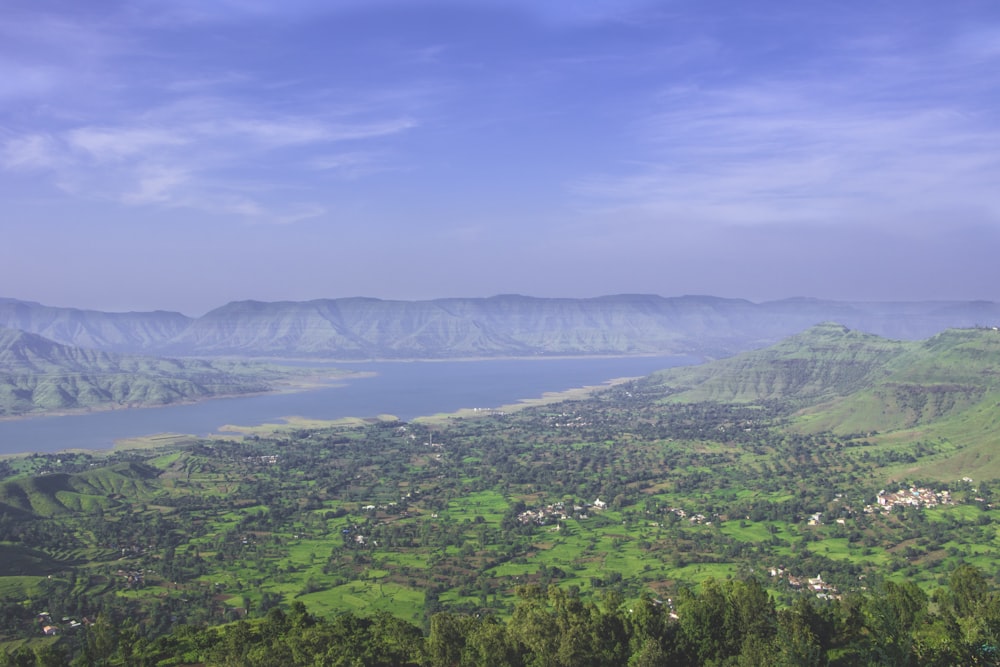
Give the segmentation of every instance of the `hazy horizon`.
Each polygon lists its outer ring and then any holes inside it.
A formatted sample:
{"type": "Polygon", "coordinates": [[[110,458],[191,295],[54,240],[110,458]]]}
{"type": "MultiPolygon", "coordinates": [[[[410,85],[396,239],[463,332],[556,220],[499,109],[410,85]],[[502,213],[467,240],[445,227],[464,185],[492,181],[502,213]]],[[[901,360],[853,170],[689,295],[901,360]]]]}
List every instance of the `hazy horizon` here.
{"type": "Polygon", "coordinates": [[[11,1],[0,17],[0,225],[0,282],[4,296],[56,306],[112,311],[169,310],[196,316],[235,300],[293,301],[354,296],[407,300],[506,294],[576,298],[626,293],[699,294],[763,302],[798,296],[849,301],[1000,300],[1000,7],[993,2],[800,4],[589,0],[584,2],[374,0],[260,2],[256,0],[109,0],[98,3],[11,1]]]}
{"type": "Polygon", "coordinates": [[[758,305],[774,302],[805,300],[860,304],[894,303],[901,304],[937,303],[972,303],[976,302],[997,303],[991,300],[975,299],[962,300],[930,299],[874,300],[866,299],[825,299],[803,295],[798,295],[773,299],[747,299],[739,297],[705,294],[684,294],[668,295],[648,293],[619,293],[577,297],[556,296],[546,297],[528,294],[499,294],[465,297],[443,296],[424,299],[397,299],[355,295],[336,297],[320,297],[298,300],[282,299],[268,300],[248,298],[216,304],[202,311],[184,311],[176,309],[155,307],[121,310],[94,308],[74,304],[50,303],[0,294],[0,299],[11,299],[22,302],[35,303],[47,307],[114,313],[143,312],[153,312],[157,311],[179,313],[190,318],[199,318],[207,313],[230,304],[247,301],[263,303],[301,303],[312,301],[343,299],[373,299],[392,302],[417,302],[456,299],[487,299],[506,296],[524,297],[531,299],[576,299],[583,300],[625,296],[648,296],[666,299],[685,298],[700,298],[745,301],[758,305]]]}

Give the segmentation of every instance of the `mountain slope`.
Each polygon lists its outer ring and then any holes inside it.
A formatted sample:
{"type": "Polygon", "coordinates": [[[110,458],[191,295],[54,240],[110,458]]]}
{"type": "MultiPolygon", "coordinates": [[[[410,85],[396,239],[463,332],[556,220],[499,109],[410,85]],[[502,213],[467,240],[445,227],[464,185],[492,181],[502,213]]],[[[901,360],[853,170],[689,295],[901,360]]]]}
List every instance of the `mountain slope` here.
{"type": "Polygon", "coordinates": [[[422,301],[392,301],[369,298],[322,299],[305,302],[233,302],[194,319],[175,313],[110,313],[56,308],[10,299],[0,299],[0,326],[36,333],[62,344],[121,353],[138,352],[176,356],[273,356],[342,359],[424,359],[519,356],[572,355],[684,354],[715,358],[764,347],[823,321],[835,321],[857,330],[898,339],[922,339],[948,328],[1000,322],[1000,305],[988,302],[854,303],[800,298],[760,303],[706,296],[663,297],[652,295],[627,294],[584,299],[546,298],[506,295],[484,298],[457,298],[422,301]]]}
{"type": "Polygon", "coordinates": [[[99,311],[52,307],[36,303],[0,297],[0,327],[34,333],[54,341],[75,346],[121,352],[138,352],[152,349],[184,331],[191,323],[191,319],[179,313],[163,311],[139,313],[107,313],[99,311]]]}
{"type": "Polygon", "coordinates": [[[132,499],[149,497],[157,488],[155,481],[158,471],[148,466],[137,463],[124,463],[74,474],[58,473],[20,478],[0,483],[0,513],[7,512],[17,516],[52,516],[77,512],[86,512],[96,508],[104,509],[115,504],[115,497],[125,495],[132,499]]]}
{"type": "Polygon", "coordinates": [[[271,388],[273,382],[287,376],[292,372],[243,362],[164,359],[122,355],[61,345],[37,335],[20,331],[0,330],[0,417],[54,410],[164,404],[219,395],[265,391],[271,388]]]}
{"type": "Polygon", "coordinates": [[[785,401],[798,406],[812,405],[837,397],[847,396],[879,382],[889,374],[888,363],[906,352],[909,344],[851,330],[841,325],[824,323],[768,348],[698,366],[673,369],[654,374],[653,379],[676,402],[693,402],[702,401],[735,402],[785,401]]]}
{"type": "Polygon", "coordinates": [[[722,317],[711,302],[697,309],[692,302],[685,308],[646,307],[636,298],[611,298],[600,300],[540,299],[512,296],[478,300],[473,299],[405,302],[364,299],[348,299],[274,303],[244,302],[230,304],[205,315],[170,343],[167,349],[178,353],[195,350],[211,354],[298,354],[352,358],[427,358],[577,354],[624,354],[661,353],[690,348],[690,331],[700,332],[722,317]]]}
{"type": "MultiPolygon", "coordinates": [[[[699,366],[670,369],[652,375],[642,382],[643,391],[660,395],[664,405],[701,402],[781,404],[790,418],[789,429],[799,433],[831,433],[843,436],[858,434],[866,441],[893,448],[914,446],[918,443],[937,452],[918,472],[929,477],[952,478],[972,473],[990,477],[1000,475],[1000,454],[996,446],[1000,425],[1000,331],[985,328],[949,330],[923,341],[892,341],[825,323],[763,350],[754,351],[699,366]]],[[[904,471],[916,475],[917,466],[904,471]]]]}
{"type": "Polygon", "coordinates": [[[991,412],[1000,391],[1000,332],[982,329],[946,331],[925,341],[906,344],[908,350],[886,365],[886,376],[871,386],[829,405],[820,406],[808,412],[808,423],[812,429],[823,429],[839,432],[881,431],[930,426],[932,431],[949,430],[965,421],[973,421],[972,412],[991,412]]]}

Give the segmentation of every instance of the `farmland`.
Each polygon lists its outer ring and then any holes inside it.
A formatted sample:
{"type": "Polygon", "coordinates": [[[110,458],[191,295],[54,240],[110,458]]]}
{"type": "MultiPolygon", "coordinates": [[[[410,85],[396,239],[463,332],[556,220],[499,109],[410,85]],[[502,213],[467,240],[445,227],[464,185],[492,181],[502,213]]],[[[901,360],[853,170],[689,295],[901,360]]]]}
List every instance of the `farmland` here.
{"type": "MultiPolygon", "coordinates": [[[[970,451],[987,451],[993,433],[960,439],[957,412],[879,417],[896,430],[848,432],[816,427],[821,404],[830,410],[879,384],[870,380],[845,388],[818,384],[811,406],[773,391],[754,402],[741,387],[744,376],[731,372],[725,385],[737,391],[725,400],[683,397],[695,368],[620,384],[582,399],[424,423],[381,418],[314,429],[292,428],[267,434],[97,455],[69,453],[5,460],[0,495],[0,543],[5,565],[0,582],[7,647],[43,642],[35,614],[40,610],[67,619],[113,618],[133,623],[139,636],[152,639],[183,625],[204,626],[255,618],[297,602],[316,615],[383,612],[425,629],[439,612],[513,618],[525,587],[556,587],[587,599],[666,600],[716,581],[759,581],[779,607],[790,608],[804,595],[830,604],[887,583],[914,585],[931,595],[965,565],[976,566],[992,580],[1000,547],[1000,509],[993,507],[998,482],[981,479],[975,469],[941,469],[970,451]],[[946,501],[879,504],[880,492],[912,489],[946,501]],[[917,441],[898,437],[916,424],[926,433],[917,441]]],[[[837,335],[825,328],[793,343],[805,347],[837,335]]],[[[62,627],[67,647],[85,640],[86,632],[62,627]]],[[[978,385],[962,392],[990,398],[993,387],[978,385]]],[[[954,403],[978,415],[979,402],[954,403]]],[[[881,358],[887,344],[873,341],[881,358]]]]}

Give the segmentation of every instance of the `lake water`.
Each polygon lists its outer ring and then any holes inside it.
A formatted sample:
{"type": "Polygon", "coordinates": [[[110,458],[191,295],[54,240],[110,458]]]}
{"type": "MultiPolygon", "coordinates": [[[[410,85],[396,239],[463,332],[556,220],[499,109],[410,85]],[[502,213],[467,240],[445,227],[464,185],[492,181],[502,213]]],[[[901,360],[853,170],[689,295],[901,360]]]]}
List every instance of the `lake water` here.
{"type": "Polygon", "coordinates": [[[639,376],[671,366],[695,363],[697,359],[682,357],[628,357],[612,358],[343,363],[334,364],[338,368],[374,372],[374,376],[347,380],[339,385],[295,393],[216,399],[195,404],[102,412],[58,417],[41,417],[0,423],[0,453],[51,452],[67,449],[108,449],[119,439],[169,432],[204,436],[218,434],[221,426],[231,424],[247,426],[278,422],[290,416],[324,419],[391,414],[403,419],[476,407],[496,407],[523,399],[540,397],[543,393],[602,383],[613,378],[639,376]]]}

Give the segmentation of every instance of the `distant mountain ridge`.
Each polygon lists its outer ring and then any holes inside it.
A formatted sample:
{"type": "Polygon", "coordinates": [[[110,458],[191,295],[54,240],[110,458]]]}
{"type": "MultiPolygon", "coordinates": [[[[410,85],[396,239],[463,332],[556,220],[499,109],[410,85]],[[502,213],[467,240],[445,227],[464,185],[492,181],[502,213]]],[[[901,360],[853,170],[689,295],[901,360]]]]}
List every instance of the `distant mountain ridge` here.
{"type": "Polygon", "coordinates": [[[891,375],[891,363],[917,347],[918,343],[893,340],[853,330],[837,323],[822,323],[764,349],[751,351],[705,364],[657,372],[650,376],[651,382],[659,384],[669,392],[669,402],[689,402],[710,401],[726,403],[741,402],[778,401],[799,406],[810,406],[837,399],[869,388],[891,375]]]}
{"type": "Polygon", "coordinates": [[[0,327],[19,330],[40,335],[53,341],[74,346],[124,353],[150,351],[162,342],[180,334],[191,324],[192,319],[179,313],[163,311],[117,313],[46,306],[38,303],[0,297],[0,327]]]}
{"type": "Polygon", "coordinates": [[[146,356],[128,355],[70,346],[54,342],[39,335],[18,330],[0,329],[0,417],[15,416],[62,410],[96,409],[145,405],[160,405],[224,395],[233,395],[274,390],[275,384],[292,378],[299,371],[295,369],[280,369],[248,361],[156,358],[146,356]]]}
{"type": "Polygon", "coordinates": [[[67,345],[119,353],[166,354],[178,356],[302,357],[336,359],[430,359],[519,356],[678,354],[719,357],[765,346],[823,321],[835,321],[854,329],[893,339],[919,340],[950,328],[1000,323],[1000,305],[991,301],[859,303],[800,298],[759,303],[708,296],[619,295],[580,299],[503,295],[486,298],[452,298],[421,301],[394,301],[360,297],[291,302],[237,301],[195,318],[172,312],[111,313],[55,307],[0,297],[0,327],[28,331],[67,345]]]}
{"type": "Polygon", "coordinates": [[[1000,331],[990,327],[946,330],[922,341],[889,340],[826,322],[782,341],[776,345],[703,364],[659,371],[640,381],[642,389],[664,405],[707,402],[781,405],[788,413],[789,429],[802,433],[833,433],[845,436],[860,434],[867,440],[905,449],[919,443],[938,452],[931,464],[919,471],[932,477],[956,475],[961,469],[987,479],[1000,475],[1000,453],[995,445],[1000,423],[1000,331]]]}
{"type": "Polygon", "coordinates": [[[992,426],[987,432],[992,437],[1000,418],[995,409],[1000,396],[1000,331],[991,328],[949,329],[922,341],[891,340],[852,330],[836,323],[823,323],[772,346],[704,364],[658,371],[648,378],[648,384],[662,393],[666,403],[714,402],[735,403],[779,402],[798,411],[801,424],[812,430],[828,430],[841,433],[897,430],[925,426],[959,416],[968,423],[982,421],[970,416],[973,409],[989,415],[992,426]]]}

